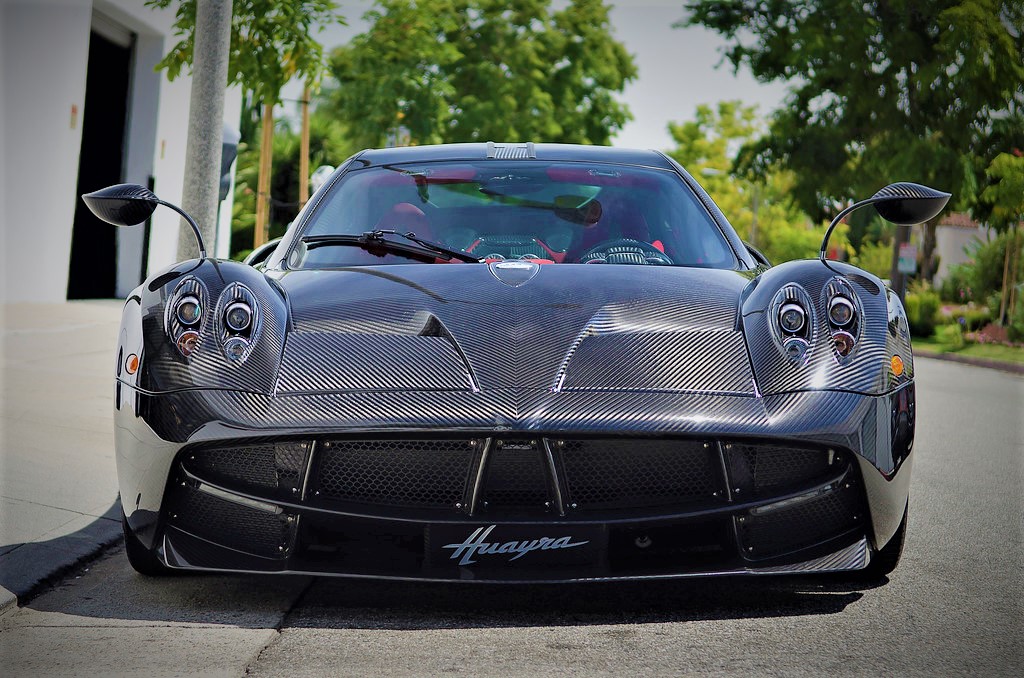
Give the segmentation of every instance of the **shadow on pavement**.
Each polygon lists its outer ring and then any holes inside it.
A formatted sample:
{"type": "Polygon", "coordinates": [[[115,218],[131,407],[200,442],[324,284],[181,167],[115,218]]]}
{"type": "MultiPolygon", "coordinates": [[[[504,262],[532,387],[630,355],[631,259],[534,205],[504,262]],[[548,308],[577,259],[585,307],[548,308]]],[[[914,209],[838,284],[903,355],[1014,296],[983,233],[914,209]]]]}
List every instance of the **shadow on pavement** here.
{"type": "Polygon", "coordinates": [[[121,509],[119,501],[115,500],[111,506],[99,517],[81,529],[74,532],[51,540],[5,545],[0,549],[0,586],[15,594],[21,600],[32,595],[49,581],[54,580],[83,561],[94,556],[105,547],[115,542],[120,536],[121,509]]]}
{"type": "Polygon", "coordinates": [[[635,624],[724,619],[740,619],[835,614],[861,599],[863,590],[877,585],[855,586],[829,578],[731,578],[555,585],[456,585],[374,582],[348,582],[338,579],[317,579],[306,593],[287,625],[293,628],[428,629],[635,624]]]}
{"type": "Polygon", "coordinates": [[[862,591],[878,584],[853,584],[837,577],[795,577],[731,578],[555,585],[450,584],[376,581],[298,576],[191,574],[159,578],[138,576],[130,567],[120,545],[92,563],[87,571],[31,601],[31,610],[92,619],[222,625],[250,628],[278,627],[285,612],[284,626],[298,628],[405,630],[637,624],[708,620],[789,617],[839,613],[862,598],[862,591]]]}

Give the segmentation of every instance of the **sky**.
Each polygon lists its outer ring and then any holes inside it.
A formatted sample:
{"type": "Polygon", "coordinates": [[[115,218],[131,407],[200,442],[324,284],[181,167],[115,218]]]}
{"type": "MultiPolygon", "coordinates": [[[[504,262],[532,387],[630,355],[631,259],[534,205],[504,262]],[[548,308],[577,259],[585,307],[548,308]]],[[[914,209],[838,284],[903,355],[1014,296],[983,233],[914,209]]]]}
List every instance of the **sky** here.
{"type": "MultiPolygon", "coordinates": [[[[759,84],[746,69],[734,75],[732,65],[722,60],[721,49],[725,43],[713,32],[700,28],[672,28],[672,24],[684,17],[683,0],[618,0],[612,2],[610,17],[614,37],[625,45],[638,67],[638,78],[627,86],[619,98],[628,105],[634,118],[613,139],[612,146],[669,150],[674,146],[667,129],[668,123],[692,120],[698,104],[713,104],[721,100],[738,99],[747,104],[755,104],[763,116],[780,105],[785,95],[785,86],[779,83],[759,84]]],[[[349,26],[332,26],[324,29],[318,37],[327,51],[344,43],[369,26],[361,17],[372,6],[372,2],[343,2],[341,7],[349,26]]],[[[281,95],[286,99],[298,99],[301,95],[301,84],[291,83],[281,95]]],[[[512,139],[495,141],[542,141],[512,139]]]]}

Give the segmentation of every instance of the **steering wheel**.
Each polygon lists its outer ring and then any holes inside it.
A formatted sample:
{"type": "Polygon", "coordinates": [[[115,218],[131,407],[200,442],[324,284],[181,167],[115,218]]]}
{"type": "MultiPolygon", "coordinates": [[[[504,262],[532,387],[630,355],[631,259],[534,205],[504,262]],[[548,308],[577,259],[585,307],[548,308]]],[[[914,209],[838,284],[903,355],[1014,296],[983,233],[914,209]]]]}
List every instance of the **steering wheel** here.
{"type": "Polygon", "coordinates": [[[661,265],[670,265],[674,263],[672,259],[652,244],[636,240],[623,238],[604,241],[591,248],[581,255],[579,261],[586,264],[597,263],[632,264],[661,265]]]}

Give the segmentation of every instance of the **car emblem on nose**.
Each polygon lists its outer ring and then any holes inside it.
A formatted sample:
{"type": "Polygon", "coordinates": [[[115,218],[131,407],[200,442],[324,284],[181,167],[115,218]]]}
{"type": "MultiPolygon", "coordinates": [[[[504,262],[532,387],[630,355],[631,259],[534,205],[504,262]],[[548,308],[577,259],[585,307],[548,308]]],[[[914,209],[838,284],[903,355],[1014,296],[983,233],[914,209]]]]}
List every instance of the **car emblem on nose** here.
{"type": "Polygon", "coordinates": [[[514,561],[535,550],[552,550],[573,548],[585,545],[590,541],[572,542],[572,537],[568,536],[554,537],[542,537],[537,539],[518,541],[511,541],[503,543],[495,542],[490,543],[485,541],[488,536],[497,526],[493,525],[477,528],[464,542],[445,545],[441,548],[454,550],[450,560],[459,559],[459,565],[468,565],[478,562],[472,558],[484,555],[510,554],[509,562],[514,561]]]}
{"type": "Polygon", "coordinates": [[[494,277],[501,282],[512,287],[519,287],[529,282],[532,278],[536,276],[540,269],[540,265],[524,260],[507,260],[489,264],[489,270],[494,277]]]}

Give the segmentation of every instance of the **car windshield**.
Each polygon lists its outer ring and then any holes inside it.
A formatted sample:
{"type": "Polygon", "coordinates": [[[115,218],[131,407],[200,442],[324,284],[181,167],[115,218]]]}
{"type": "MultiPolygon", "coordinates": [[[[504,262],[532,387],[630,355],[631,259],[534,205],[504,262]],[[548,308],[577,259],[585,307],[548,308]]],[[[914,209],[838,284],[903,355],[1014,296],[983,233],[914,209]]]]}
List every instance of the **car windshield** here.
{"type": "Polygon", "coordinates": [[[466,253],[485,262],[524,258],[542,264],[628,264],[734,268],[738,263],[723,234],[688,186],[673,171],[609,164],[530,161],[506,162],[492,160],[477,162],[436,162],[364,168],[347,172],[316,209],[288,259],[292,268],[421,263],[459,263],[463,259],[434,253],[400,234],[413,233],[416,239],[466,253]],[[374,231],[384,231],[360,244],[354,236],[374,231]],[[393,247],[382,239],[406,246],[393,247]]]}

